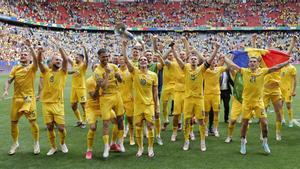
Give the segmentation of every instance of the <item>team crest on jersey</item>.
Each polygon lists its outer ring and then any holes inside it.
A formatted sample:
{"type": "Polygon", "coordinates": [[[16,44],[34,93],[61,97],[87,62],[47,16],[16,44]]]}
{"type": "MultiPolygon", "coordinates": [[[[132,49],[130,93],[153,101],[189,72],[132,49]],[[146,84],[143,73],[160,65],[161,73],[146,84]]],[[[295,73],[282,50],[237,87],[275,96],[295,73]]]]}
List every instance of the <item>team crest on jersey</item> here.
{"type": "Polygon", "coordinates": [[[54,76],[52,75],[50,78],[50,82],[52,82],[53,84],[54,80],[54,76]]]}
{"type": "Polygon", "coordinates": [[[191,75],[191,80],[195,81],[194,80],[196,79],[196,75],[191,75]]]}
{"type": "Polygon", "coordinates": [[[24,100],[26,103],[30,103],[31,101],[31,96],[26,96],[25,95],[24,100]]]}
{"type": "Polygon", "coordinates": [[[285,72],[281,72],[281,76],[285,76],[285,72]]]}
{"type": "Polygon", "coordinates": [[[86,97],[84,96],[83,96],[79,99],[83,102],[86,101],[86,97]]]}
{"type": "Polygon", "coordinates": [[[146,79],[140,79],[140,84],[144,86],[145,84],[146,86],[146,79]]]}
{"type": "Polygon", "coordinates": [[[250,82],[253,83],[257,82],[256,81],[256,76],[251,76],[250,78],[250,82]]]}

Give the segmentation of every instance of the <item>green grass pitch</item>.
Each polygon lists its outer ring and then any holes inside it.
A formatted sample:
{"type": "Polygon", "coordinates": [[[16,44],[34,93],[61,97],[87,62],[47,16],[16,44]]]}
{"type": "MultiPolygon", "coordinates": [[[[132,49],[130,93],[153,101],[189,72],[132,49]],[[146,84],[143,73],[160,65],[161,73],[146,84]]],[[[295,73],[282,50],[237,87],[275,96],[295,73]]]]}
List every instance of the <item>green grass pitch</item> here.
{"type": "MultiPolygon", "coordinates": [[[[42,117],[41,104],[37,103],[38,119],[38,123],[40,127],[40,135],[41,155],[33,155],[33,143],[28,122],[23,116],[19,122],[20,134],[19,140],[20,146],[15,155],[9,156],[7,153],[11,144],[10,125],[11,98],[0,102],[0,136],[0,169],[24,168],[43,168],[47,169],[62,168],[70,169],[85,168],[93,169],[94,168],[127,168],[134,169],[149,168],[153,169],[174,168],[182,169],[189,168],[203,168],[210,169],[227,168],[231,169],[234,168],[279,169],[288,168],[286,169],[300,168],[300,127],[289,128],[283,125],[283,140],[278,143],[275,139],[275,118],[274,114],[268,114],[269,126],[269,143],[272,153],[271,155],[264,155],[259,136],[259,126],[256,124],[252,124],[249,131],[246,156],[240,155],[239,151],[240,145],[239,137],[240,131],[240,124],[237,124],[234,133],[234,141],[230,144],[224,143],[227,132],[227,126],[223,121],[223,110],[220,114],[220,138],[213,137],[211,136],[207,138],[207,152],[200,152],[198,127],[194,128],[197,137],[197,141],[191,141],[191,146],[189,151],[182,151],[183,139],[182,131],[178,133],[178,140],[174,143],[170,142],[171,132],[171,124],[166,132],[162,132],[162,137],[164,140],[164,146],[155,145],[154,149],[156,155],[152,160],[145,155],[137,159],[135,155],[137,150],[137,146],[129,146],[129,141],[127,137],[125,143],[126,153],[110,153],[110,157],[105,161],[102,157],[103,146],[102,139],[102,133],[101,129],[102,123],[99,123],[94,146],[94,159],[89,161],[84,158],[84,154],[86,150],[86,136],[88,129],[83,129],[72,127],[76,120],[69,103],[71,79],[69,75],[65,91],[65,111],[67,135],[66,142],[70,152],[66,154],[59,152],[49,158],[46,154],[50,147],[42,117]]],[[[300,101],[299,97],[300,93],[300,88],[298,82],[297,91],[297,95],[294,99],[293,107],[295,114],[295,118],[300,118],[300,101]]],[[[0,93],[3,94],[3,87],[9,75],[0,75],[0,93]]],[[[36,83],[36,90],[39,76],[37,74],[36,83]]],[[[300,73],[300,66],[297,66],[298,74],[300,73]]],[[[13,87],[12,85],[10,95],[11,96],[13,87]]]]}

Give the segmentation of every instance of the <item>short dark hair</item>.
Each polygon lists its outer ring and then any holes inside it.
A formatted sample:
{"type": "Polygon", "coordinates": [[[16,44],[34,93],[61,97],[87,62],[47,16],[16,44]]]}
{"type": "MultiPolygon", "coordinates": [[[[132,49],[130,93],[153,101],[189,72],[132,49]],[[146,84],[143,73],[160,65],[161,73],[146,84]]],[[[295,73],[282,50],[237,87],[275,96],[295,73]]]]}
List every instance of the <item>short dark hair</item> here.
{"type": "Polygon", "coordinates": [[[83,59],[84,59],[84,55],[82,54],[76,54],[83,59]]]}
{"type": "Polygon", "coordinates": [[[107,52],[106,49],[102,48],[98,50],[97,54],[100,55],[103,53],[106,53],[107,52]]]}

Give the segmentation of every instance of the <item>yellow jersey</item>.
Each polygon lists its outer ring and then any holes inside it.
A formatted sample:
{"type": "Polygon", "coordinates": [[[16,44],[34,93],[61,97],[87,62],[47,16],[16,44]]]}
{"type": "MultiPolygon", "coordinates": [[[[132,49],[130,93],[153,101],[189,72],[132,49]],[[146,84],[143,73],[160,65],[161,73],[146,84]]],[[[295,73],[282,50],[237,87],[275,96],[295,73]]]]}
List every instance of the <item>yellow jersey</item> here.
{"type": "Polygon", "coordinates": [[[41,95],[41,101],[45,103],[53,103],[64,102],[64,95],[63,97],[64,89],[67,77],[67,73],[60,69],[57,71],[53,71],[52,69],[46,68],[44,73],[42,73],[43,77],[43,87],[41,95]]]}
{"type": "Polygon", "coordinates": [[[209,95],[213,94],[216,95],[220,95],[220,77],[223,72],[226,71],[226,67],[222,66],[220,67],[215,67],[213,70],[209,68],[207,69],[206,70],[204,74],[204,93],[205,95],[209,95]]]}
{"type": "Polygon", "coordinates": [[[185,74],[184,72],[180,67],[178,63],[175,63],[174,68],[175,66],[175,73],[176,71],[175,76],[176,74],[175,79],[175,91],[182,92],[186,91],[185,90],[185,74]]]}
{"type": "Polygon", "coordinates": [[[167,65],[164,66],[163,71],[163,90],[165,90],[174,89],[175,85],[175,78],[176,74],[174,73],[176,73],[175,64],[178,62],[174,61],[170,61],[170,63],[167,67],[167,65]]]}
{"type": "Polygon", "coordinates": [[[265,76],[264,90],[264,94],[281,94],[280,87],[280,80],[281,82],[280,71],[282,70],[278,70],[276,71],[271,73],[265,76]]]}
{"type": "Polygon", "coordinates": [[[148,70],[147,73],[143,73],[143,72],[136,68],[134,68],[134,70],[132,73],[134,88],[135,93],[134,98],[134,104],[141,104],[150,105],[154,105],[153,95],[153,91],[152,89],[153,87],[157,87],[158,83],[158,79],[156,74],[153,72],[148,70]]]}
{"type": "Polygon", "coordinates": [[[292,89],[293,91],[294,77],[296,76],[297,72],[296,68],[293,65],[289,64],[289,65],[282,68],[281,71],[281,79],[280,86],[281,90],[293,92],[292,89]]]}
{"type": "Polygon", "coordinates": [[[87,96],[88,94],[87,98],[86,107],[95,108],[99,109],[100,108],[99,99],[100,98],[94,99],[90,94],[90,92],[95,92],[97,84],[94,78],[94,76],[90,76],[86,81],[86,84],[87,96]]]}
{"type": "Polygon", "coordinates": [[[37,70],[37,67],[33,66],[33,64],[31,64],[26,67],[25,67],[21,65],[14,66],[9,75],[10,78],[14,78],[14,93],[13,97],[16,98],[24,98],[29,96],[34,97],[34,84],[35,74],[37,70]]]}
{"type": "Polygon", "coordinates": [[[120,67],[119,70],[120,74],[122,77],[122,81],[123,82],[119,83],[119,87],[121,95],[123,102],[128,102],[133,100],[133,92],[132,94],[133,86],[133,79],[131,74],[128,70],[127,67],[123,68],[120,67]]]}
{"type": "Polygon", "coordinates": [[[85,76],[87,69],[87,65],[85,63],[77,64],[74,62],[73,65],[73,69],[74,71],[78,71],[78,73],[74,73],[72,79],[72,88],[86,88],[85,80],[85,76]]]}
{"type": "Polygon", "coordinates": [[[204,65],[203,64],[195,69],[196,70],[192,70],[191,65],[187,64],[184,68],[185,78],[185,96],[186,98],[193,97],[203,98],[203,79],[204,73],[206,69],[204,65]]]}
{"type": "MultiPolygon", "coordinates": [[[[117,93],[119,89],[118,86],[117,80],[114,74],[118,72],[118,67],[115,65],[110,63],[109,62],[107,66],[108,66],[110,70],[110,72],[108,76],[108,86],[106,88],[102,89],[102,94],[113,94],[117,93]]],[[[105,70],[100,64],[95,70],[95,79],[99,79],[99,78],[103,79],[105,74],[105,70]]]]}
{"type": "Polygon", "coordinates": [[[268,68],[260,68],[253,72],[248,68],[241,68],[241,72],[243,79],[243,86],[244,84],[243,91],[243,101],[251,102],[262,101],[264,85],[264,81],[265,77],[269,70],[268,68]]]}

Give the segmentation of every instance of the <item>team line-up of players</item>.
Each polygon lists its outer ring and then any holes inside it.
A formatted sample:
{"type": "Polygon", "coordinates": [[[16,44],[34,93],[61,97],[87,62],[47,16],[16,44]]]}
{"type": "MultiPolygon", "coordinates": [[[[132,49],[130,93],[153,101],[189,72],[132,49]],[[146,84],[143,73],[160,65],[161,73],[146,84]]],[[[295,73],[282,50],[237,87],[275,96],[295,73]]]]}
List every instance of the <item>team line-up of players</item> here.
{"type": "MultiPolygon", "coordinates": [[[[68,149],[65,142],[66,133],[64,111],[64,99],[63,95],[67,74],[72,74],[71,104],[78,121],[77,126],[85,127],[85,121],[90,125],[87,136],[87,146],[86,159],[92,159],[93,144],[98,120],[103,120],[103,140],[104,146],[103,157],[108,158],[110,150],[125,152],[124,141],[124,117],[127,118],[130,145],[138,145],[137,157],[141,157],[144,151],[143,142],[144,126],[148,140],[148,157],[154,157],[154,151],[153,146],[155,137],[158,143],[162,146],[160,111],[159,99],[161,99],[165,129],[168,123],[167,105],[170,99],[174,100],[173,132],[170,141],[176,141],[178,127],[183,114],[184,132],[184,139],[183,150],[189,150],[190,141],[195,139],[193,132],[193,126],[199,123],[200,141],[200,151],[206,151],[205,137],[208,136],[207,126],[209,112],[212,111],[214,115],[213,124],[213,134],[219,138],[218,126],[219,120],[218,114],[220,110],[220,77],[223,72],[229,72],[230,77],[234,78],[232,107],[230,120],[228,126],[228,136],[224,142],[231,143],[235,123],[240,115],[242,116],[241,142],[240,153],[246,155],[246,135],[249,121],[253,116],[259,118],[261,130],[261,139],[263,143],[263,148],[266,153],[271,153],[267,140],[268,130],[265,108],[272,101],[276,114],[276,140],[281,141],[281,124],[283,112],[282,108],[283,100],[287,105],[290,122],[293,114],[291,106],[292,98],[295,94],[296,68],[291,65],[292,59],[270,68],[260,68],[260,57],[249,57],[248,68],[240,68],[230,58],[223,55],[217,56],[220,45],[213,41],[213,53],[207,57],[203,57],[195,48],[191,47],[187,39],[183,37],[184,50],[179,52],[176,43],[169,46],[164,53],[157,36],[152,36],[154,49],[148,50],[142,45],[133,47],[131,61],[127,54],[128,45],[126,40],[121,41],[121,54],[118,65],[110,63],[109,54],[104,48],[97,50],[99,64],[91,65],[93,73],[87,80],[85,76],[89,62],[88,52],[83,45],[84,54],[77,54],[74,61],[68,57],[59,41],[52,40],[62,57],[52,56],[47,64],[43,64],[44,47],[39,46],[36,52],[29,40],[23,41],[29,50],[30,55],[25,52],[21,53],[20,64],[12,69],[7,80],[3,96],[7,96],[10,85],[14,82],[14,91],[11,115],[11,132],[13,143],[9,151],[10,156],[14,154],[19,146],[18,139],[19,132],[18,121],[23,114],[29,121],[34,141],[34,154],[40,154],[39,137],[39,128],[37,123],[36,100],[34,93],[34,80],[38,67],[41,72],[40,99],[42,103],[42,109],[44,121],[47,126],[47,134],[51,147],[47,154],[52,155],[57,152],[56,137],[54,126],[56,125],[60,139],[61,152],[67,153],[68,149]],[[158,73],[163,70],[162,91],[159,98],[158,86],[158,73]],[[111,143],[109,143],[109,124],[113,125],[111,143]],[[82,117],[77,106],[80,102],[84,112],[82,117]],[[68,72],[68,63],[72,65],[72,70],[68,72]],[[281,79],[285,83],[280,83],[281,79]],[[241,90],[237,86],[242,86],[241,90]],[[196,119],[197,123],[193,123],[196,119]]],[[[287,54],[291,53],[296,41],[294,36],[287,54]]],[[[257,35],[252,35],[252,46],[255,47],[257,35]]]]}

